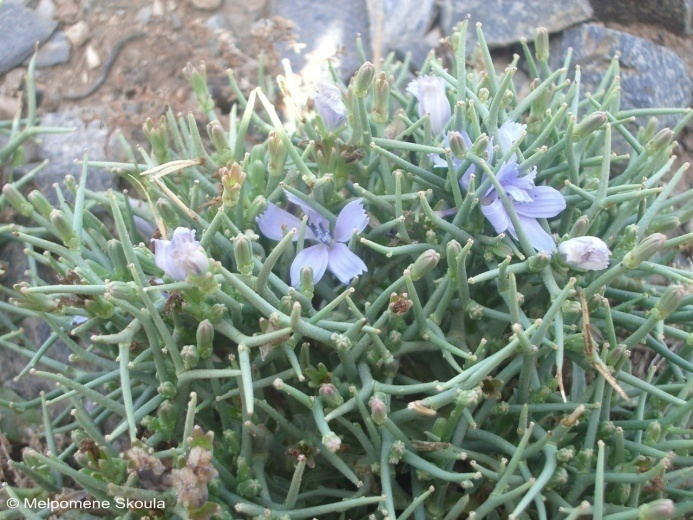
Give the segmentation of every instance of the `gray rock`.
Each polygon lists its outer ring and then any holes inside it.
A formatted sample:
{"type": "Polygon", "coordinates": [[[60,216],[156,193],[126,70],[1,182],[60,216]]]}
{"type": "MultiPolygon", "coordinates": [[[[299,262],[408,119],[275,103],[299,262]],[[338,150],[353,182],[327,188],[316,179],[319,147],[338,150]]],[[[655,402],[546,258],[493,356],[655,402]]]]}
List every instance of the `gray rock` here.
{"type": "Polygon", "coordinates": [[[227,31],[232,29],[231,24],[227,16],[221,13],[217,13],[209,18],[204,22],[205,27],[213,31],[227,31]]]}
{"type": "MultiPolygon", "coordinates": [[[[70,174],[79,180],[82,170],[82,166],[74,163],[76,159],[81,160],[86,148],[90,160],[106,160],[106,142],[109,132],[108,127],[102,122],[100,117],[90,118],[84,107],[66,110],[68,111],[46,114],[42,119],[42,126],[48,127],[75,128],[75,132],[66,134],[46,134],[42,136],[40,155],[41,159],[49,159],[49,164],[34,178],[34,182],[41,191],[53,202],[57,200],[53,184],[58,182],[68,198],[69,194],[62,184],[66,174],[70,174]],[[89,124],[84,122],[90,120],[89,124]]],[[[107,171],[90,168],[87,183],[88,188],[92,190],[101,191],[117,187],[118,180],[116,176],[107,171]]]]}
{"type": "Polygon", "coordinates": [[[374,47],[380,42],[380,50],[383,57],[389,52],[395,51],[402,55],[408,52],[412,52],[412,61],[420,67],[430,48],[425,40],[436,14],[436,0],[366,0],[370,21],[370,36],[374,47]]]}
{"type": "Polygon", "coordinates": [[[592,17],[592,9],[588,0],[443,0],[441,4],[442,24],[446,34],[450,34],[453,28],[469,14],[471,17],[468,32],[471,41],[476,41],[476,23],[481,22],[484,36],[490,48],[506,46],[520,41],[522,37],[532,40],[536,27],[546,27],[550,33],[558,32],[592,17]]]}
{"type": "Polygon", "coordinates": [[[36,66],[43,68],[51,67],[69,61],[71,52],[71,45],[67,37],[63,31],[56,31],[49,41],[42,46],[37,55],[36,66]]]}
{"type": "MultiPolygon", "coordinates": [[[[684,61],[672,50],[631,35],[592,24],[587,24],[565,32],[561,42],[560,64],[569,47],[573,48],[572,66],[581,65],[581,92],[595,91],[613,56],[620,52],[621,109],[628,109],[654,107],[687,107],[691,103],[693,92],[693,82],[687,72],[684,61]]],[[[660,118],[668,126],[674,126],[679,118],[675,115],[660,118]]]]}
{"type": "Polygon", "coordinates": [[[659,25],[673,32],[687,34],[691,34],[693,30],[693,0],[659,0],[655,2],[638,0],[591,0],[596,17],[602,20],[629,24],[635,22],[659,25]]]}
{"type": "Polygon", "coordinates": [[[51,35],[57,26],[56,22],[47,20],[37,15],[32,11],[16,4],[6,3],[0,6],[0,75],[21,64],[33,53],[35,42],[44,43],[51,35]]]}
{"type": "Polygon", "coordinates": [[[307,45],[298,55],[292,51],[285,51],[284,57],[289,59],[294,71],[307,73],[312,69],[324,68],[326,60],[336,55],[339,62],[339,70],[343,79],[348,80],[360,65],[355,43],[357,34],[361,34],[364,48],[369,54],[370,46],[368,15],[366,0],[354,0],[347,2],[325,2],[314,0],[274,0],[270,2],[270,16],[279,16],[292,21],[296,24],[297,41],[307,45]]]}

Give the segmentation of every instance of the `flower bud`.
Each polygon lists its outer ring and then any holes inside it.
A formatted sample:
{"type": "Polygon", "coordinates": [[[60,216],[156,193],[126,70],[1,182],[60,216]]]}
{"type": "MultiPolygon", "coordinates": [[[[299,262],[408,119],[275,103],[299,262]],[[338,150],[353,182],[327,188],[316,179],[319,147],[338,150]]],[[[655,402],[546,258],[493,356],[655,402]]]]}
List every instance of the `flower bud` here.
{"type": "Polygon", "coordinates": [[[354,84],[354,94],[358,97],[366,97],[370,88],[375,72],[375,68],[373,64],[369,62],[364,62],[356,73],[354,84]]]}
{"type": "Polygon", "coordinates": [[[113,304],[102,297],[96,296],[94,298],[85,300],[84,305],[85,309],[91,314],[95,315],[103,319],[109,319],[115,314],[115,308],[113,304]]]}
{"type": "Polygon", "coordinates": [[[189,61],[183,70],[184,74],[193,89],[200,107],[201,112],[206,113],[214,109],[214,102],[209,92],[206,76],[206,67],[204,62],[202,62],[200,67],[201,71],[198,71],[189,61]]]}
{"type": "Polygon", "coordinates": [[[625,255],[622,261],[622,264],[629,269],[635,269],[640,266],[641,263],[647,260],[651,257],[663,247],[666,241],[666,236],[659,233],[655,233],[645,238],[633,249],[625,255]]]}
{"type": "Polygon", "coordinates": [[[172,400],[166,400],[158,407],[158,430],[166,437],[172,434],[178,426],[180,418],[180,411],[177,405],[172,400]]]}
{"type": "Polygon", "coordinates": [[[432,249],[430,249],[425,251],[418,257],[414,263],[409,266],[409,270],[411,274],[411,279],[415,281],[419,280],[431,271],[438,263],[441,255],[432,249]]]}
{"type": "Polygon", "coordinates": [[[570,447],[565,447],[567,448],[562,448],[557,451],[556,457],[559,462],[565,463],[570,461],[574,458],[576,453],[574,448],[570,447]]]}
{"type": "Polygon", "coordinates": [[[485,157],[485,153],[490,141],[489,137],[485,134],[481,134],[472,145],[471,152],[475,155],[479,157],[483,158],[485,157]]]}
{"type": "Polygon", "coordinates": [[[577,219],[570,231],[569,235],[574,238],[584,236],[589,228],[590,223],[588,218],[583,215],[577,219]]]}
{"type": "Polygon", "coordinates": [[[393,77],[387,78],[386,73],[381,73],[380,77],[375,81],[372,120],[377,123],[384,124],[389,120],[389,102],[390,92],[393,82],[393,77]]]}
{"type": "Polygon", "coordinates": [[[252,274],[254,266],[254,261],[252,251],[252,243],[249,237],[245,234],[239,233],[233,241],[233,248],[237,266],[239,272],[245,276],[249,276],[252,274]]]}
{"type": "Polygon", "coordinates": [[[263,488],[261,483],[256,479],[250,479],[238,483],[237,488],[238,494],[245,498],[251,499],[257,496],[261,492],[263,488]]]}
{"type": "Polygon", "coordinates": [[[652,224],[648,227],[647,231],[650,232],[665,233],[665,232],[674,230],[680,228],[681,222],[679,218],[675,216],[667,215],[669,216],[661,216],[653,220],[652,224]]]}
{"type": "Polygon", "coordinates": [[[107,253],[114,267],[114,278],[122,279],[126,277],[128,272],[128,264],[123,249],[122,243],[116,239],[110,239],[107,245],[107,253]]]}
{"type": "Polygon", "coordinates": [[[450,150],[453,155],[457,158],[464,158],[469,151],[463,137],[460,133],[455,131],[452,131],[447,134],[450,150]]]}
{"type": "Polygon", "coordinates": [[[300,270],[300,277],[299,288],[301,293],[309,299],[312,299],[314,293],[313,272],[311,267],[305,266],[300,270]]]}
{"type": "Polygon", "coordinates": [[[485,105],[488,101],[490,97],[490,92],[488,88],[482,87],[484,88],[479,89],[478,93],[478,97],[480,101],[485,105]]]}
{"type": "Polygon", "coordinates": [[[594,451],[590,449],[584,449],[577,453],[575,458],[576,466],[579,472],[586,473],[592,466],[592,462],[594,458],[594,451]]]}
{"type": "Polygon", "coordinates": [[[322,437],[322,443],[327,449],[331,453],[336,453],[339,449],[341,445],[341,439],[335,433],[330,431],[322,437]]]}
{"type": "Polygon", "coordinates": [[[191,370],[195,368],[199,362],[200,358],[198,351],[197,345],[185,345],[181,350],[181,357],[183,361],[185,370],[191,370]]]}
{"type": "Polygon", "coordinates": [[[28,200],[33,206],[39,214],[48,219],[50,214],[54,209],[52,205],[48,200],[39,190],[34,190],[28,194],[28,200]]]}
{"type": "Polygon", "coordinates": [[[175,208],[172,203],[168,200],[163,198],[159,198],[156,203],[157,210],[158,210],[164,222],[168,227],[173,228],[177,227],[179,220],[179,216],[175,208]]]}
{"type": "Polygon", "coordinates": [[[574,314],[575,315],[581,313],[581,305],[579,302],[572,300],[565,300],[561,305],[561,310],[564,315],[574,314]]]}
{"type": "Polygon", "coordinates": [[[340,394],[337,388],[331,383],[327,383],[321,385],[319,389],[319,393],[323,400],[326,405],[331,408],[335,408],[343,404],[344,400],[340,394]]]}
{"type": "Polygon", "coordinates": [[[573,133],[573,141],[577,142],[589,136],[607,122],[608,118],[604,112],[593,112],[584,118],[580,123],[575,126],[573,133]]]}
{"type": "Polygon", "coordinates": [[[222,201],[225,207],[232,207],[236,205],[239,199],[242,185],[246,177],[246,173],[242,171],[241,165],[234,162],[229,170],[224,167],[220,168],[219,172],[221,176],[221,180],[223,189],[222,196],[222,201]]]}
{"type": "Polygon", "coordinates": [[[480,386],[477,386],[470,390],[459,391],[455,398],[455,403],[461,406],[468,407],[475,406],[478,402],[482,395],[482,390],[480,386]]]}
{"type": "Polygon", "coordinates": [[[645,443],[650,445],[656,444],[659,440],[661,435],[662,428],[661,423],[657,421],[654,421],[649,423],[646,429],[645,436],[645,443]]]}
{"type": "Polygon", "coordinates": [[[663,320],[675,311],[676,311],[686,294],[686,290],[684,286],[680,285],[672,285],[667,288],[657,303],[652,311],[654,316],[659,320],[663,320]]]}
{"type": "Polygon", "coordinates": [[[543,63],[548,61],[549,57],[549,39],[548,30],[544,27],[538,27],[535,32],[535,54],[538,62],[543,63]]]}
{"type": "Polygon", "coordinates": [[[632,490],[631,484],[627,483],[616,483],[607,495],[608,500],[612,503],[618,505],[625,505],[627,502],[632,490]]]}
{"type": "Polygon", "coordinates": [[[330,338],[337,349],[345,352],[351,349],[352,343],[350,339],[346,335],[337,333],[333,333],[330,338]]]}
{"type": "Polygon", "coordinates": [[[131,301],[137,300],[139,296],[139,287],[133,282],[112,281],[106,284],[106,294],[120,300],[131,301]]]}
{"type": "Polygon", "coordinates": [[[452,113],[451,107],[446,94],[446,83],[443,78],[436,76],[422,76],[417,79],[410,82],[406,90],[417,98],[418,102],[418,113],[419,117],[424,117],[427,113],[430,116],[431,130],[434,135],[439,134],[450,120],[452,113]]]}
{"type": "Polygon", "coordinates": [[[263,196],[259,195],[250,203],[250,206],[245,210],[244,214],[245,222],[248,223],[253,223],[252,226],[256,222],[256,218],[267,210],[267,201],[263,196]]]}
{"type": "Polygon", "coordinates": [[[282,172],[288,152],[282,140],[275,132],[270,132],[267,142],[269,159],[267,167],[270,177],[278,176],[282,172]]]}
{"type": "Polygon", "coordinates": [[[157,389],[158,393],[167,399],[172,399],[176,396],[177,390],[176,385],[170,381],[164,381],[157,389]]]}
{"type": "Polygon", "coordinates": [[[561,486],[567,483],[569,477],[567,469],[561,466],[558,466],[551,477],[548,482],[546,487],[550,489],[554,487],[561,486]]]}
{"type": "Polygon", "coordinates": [[[153,151],[158,163],[162,164],[169,161],[168,150],[169,152],[169,145],[167,131],[167,126],[166,117],[162,115],[158,126],[156,126],[151,118],[148,118],[143,126],[143,132],[145,136],[150,143],[153,151]]]}
{"type": "Polygon", "coordinates": [[[642,505],[638,508],[638,513],[637,520],[666,520],[674,517],[675,513],[675,505],[673,501],[669,499],[661,499],[642,505]]]}
{"type": "Polygon", "coordinates": [[[201,359],[205,359],[211,356],[213,348],[214,332],[214,327],[209,319],[205,319],[197,326],[196,336],[198,352],[201,359]]]}
{"type": "Polygon", "coordinates": [[[369,406],[371,410],[371,417],[374,422],[378,425],[384,425],[387,421],[387,400],[385,394],[381,392],[377,392],[369,399],[369,406]]]}
{"type": "Polygon", "coordinates": [[[240,454],[241,448],[241,440],[239,434],[233,430],[228,429],[223,431],[223,438],[225,442],[221,444],[226,446],[229,454],[236,456],[236,455],[240,454]]]}
{"type": "Polygon", "coordinates": [[[448,266],[448,276],[453,280],[457,280],[457,260],[458,256],[462,251],[462,247],[457,241],[453,239],[446,246],[446,258],[448,266]]]}
{"type": "Polygon", "coordinates": [[[655,135],[646,145],[646,150],[650,152],[654,152],[663,150],[667,148],[673,141],[675,137],[675,133],[669,128],[664,128],[655,135]]]}
{"type": "Polygon", "coordinates": [[[551,259],[551,255],[545,252],[541,252],[533,256],[528,259],[528,263],[530,271],[535,272],[540,272],[544,268],[549,265],[551,259]]]}
{"type": "Polygon", "coordinates": [[[339,127],[346,121],[347,109],[342,98],[342,92],[337,86],[330,82],[324,80],[320,80],[317,85],[318,91],[314,96],[315,107],[321,119],[326,130],[331,131],[335,130],[339,127]]]}
{"type": "Polygon", "coordinates": [[[137,260],[140,264],[145,273],[158,273],[160,268],[157,266],[156,261],[155,255],[146,247],[142,245],[137,245],[134,249],[137,260]]]}
{"type": "Polygon", "coordinates": [[[600,238],[589,236],[581,236],[562,242],[558,247],[558,252],[561,259],[565,264],[576,268],[588,270],[601,270],[606,269],[609,265],[609,258],[612,254],[607,245],[600,238]]]}
{"type": "Polygon", "coordinates": [[[30,202],[11,184],[8,183],[3,186],[2,192],[11,206],[23,216],[28,217],[32,215],[34,208],[30,202]]]}
{"type": "Polygon", "coordinates": [[[55,209],[51,213],[49,219],[57,234],[66,246],[70,248],[76,247],[77,243],[77,239],[75,231],[72,224],[63,211],[55,209]]]}
{"type": "Polygon", "coordinates": [[[207,126],[208,135],[216,151],[221,155],[228,155],[230,152],[230,145],[228,137],[221,123],[217,120],[212,120],[207,126]]]}
{"type": "Polygon", "coordinates": [[[389,464],[399,464],[406,450],[406,447],[403,441],[399,440],[394,441],[390,450],[389,457],[389,464]]]}

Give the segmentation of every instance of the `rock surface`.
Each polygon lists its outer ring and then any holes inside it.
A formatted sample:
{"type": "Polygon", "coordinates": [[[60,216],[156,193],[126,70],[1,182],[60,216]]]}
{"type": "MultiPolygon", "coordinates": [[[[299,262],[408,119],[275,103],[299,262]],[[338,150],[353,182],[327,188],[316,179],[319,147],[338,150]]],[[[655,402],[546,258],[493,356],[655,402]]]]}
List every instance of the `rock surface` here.
{"type": "Polygon", "coordinates": [[[33,53],[35,42],[44,43],[51,35],[57,26],[56,22],[47,20],[39,16],[32,11],[16,4],[4,3],[0,8],[0,75],[23,63],[33,53]]]}
{"type": "Polygon", "coordinates": [[[63,31],[57,31],[39,50],[36,61],[36,66],[42,68],[49,67],[70,61],[71,45],[66,35],[63,31]]]}
{"type": "MultiPolygon", "coordinates": [[[[72,109],[68,111],[46,114],[42,119],[42,126],[47,127],[75,128],[75,132],[64,134],[42,134],[40,154],[40,158],[50,160],[49,164],[34,178],[34,182],[37,186],[52,203],[57,200],[53,184],[58,182],[66,193],[62,183],[65,175],[70,174],[79,179],[82,169],[81,165],[75,164],[75,160],[81,160],[86,148],[90,160],[106,160],[106,142],[109,132],[108,128],[97,117],[87,123],[83,120],[88,116],[82,109],[72,109]]],[[[87,184],[89,189],[100,191],[116,187],[118,178],[105,170],[90,169],[87,184]]]]}
{"type": "Polygon", "coordinates": [[[370,36],[374,47],[380,42],[380,56],[384,57],[390,52],[395,50],[402,59],[407,52],[411,52],[415,66],[420,67],[431,47],[426,37],[436,16],[436,0],[366,0],[370,21],[370,36]]]}
{"type": "Polygon", "coordinates": [[[596,16],[602,20],[628,24],[634,22],[660,25],[666,29],[676,33],[690,34],[693,30],[693,0],[657,0],[656,2],[639,0],[591,0],[596,16]]]}
{"type": "Polygon", "coordinates": [[[593,12],[588,0],[442,0],[441,5],[442,25],[445,33],[450,34],[453,28],[469,14],[471,18],[468,32],[472,41],[476,41],[475,23],[481,22],[484,36],[490,48],[500,47],[519,42],[522,37],[529,39],[533,38],[536,27],[546,27],[550,33],[558,32],[592,17],[593,12]]]}
{"type": "Polygon", "coordinates": [[[370,48],[368,13],[365,0],[352,0],[348,2],[317,2],[309,0],[271,0],[270,5],[271,16],[279,16],[293,21],[296,25],[297,41],[307,45],[299,54],[285,50],[284,57],[290,60],[294,72],[301,72],[316,79],[322,69],[326,68],[327,60],[337,55],[341,77],[346,80],[357,70],[360,65],[355,43],[357,34],[361,34],[364,48],[367,53],[370,48]]]}
{"type": "MultiPolygon", "coordinates": [[[[561,42],[561,61],[570,47],[574,48],[572,66],[580,65],[582,72],[582,92],[595,91],[613,56],[620,52],[621,102],[622,109],[628,109],[652,107],[688,107],[692,99],[693,82],[688,74],[683,60],[672,50],[631,35],[592,24],[586,24],[565,32],[561,42]]],[[[675,115],[661,118],[667,126],[673,126],[679,120],[675,115]]]]}

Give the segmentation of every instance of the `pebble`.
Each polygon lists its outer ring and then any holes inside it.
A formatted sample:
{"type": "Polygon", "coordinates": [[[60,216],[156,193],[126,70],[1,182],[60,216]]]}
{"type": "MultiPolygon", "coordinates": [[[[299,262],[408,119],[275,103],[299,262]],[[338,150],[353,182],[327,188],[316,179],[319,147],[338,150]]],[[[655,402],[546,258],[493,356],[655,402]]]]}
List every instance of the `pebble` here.
{"type": "Polygon", "coordinates": [[[42,68],[49,67],[69,61],[71,52],[71,46],[69,41],[63,31],[57,31],[46,44],[41,47],[38,54],[36,62],[36,66],[42,68]]]}
{"type": "Polygon", "coordinates": [[[96,50],[92,45],[88,45],[86,49],[85,54],[86,65],[88,69],[92,70],[97,68],[101,65],[101,61],[98,54],[96,50]]]}
{"type": "MultiPolygon", "coordinates": [[[[442,25],[446,34],[450,34],[453,28],[470,13],[471,17],[468,29],[468,37],[471,41],[476,42],[476,23],[481,22],[484,37],[490,48],[503,47],[519,42],[522,37],[532,40],[536,27],[546,27],[550,33],[558,32],[591,18],[593,13],[589,0],[441,0],[441,15],[442,25]]],[[[468,44],[467,49],[470,54],[473,50],[473,46],[468,44]]]]}
{"type": "Polygon", "coordinates": [[[202,10],[209,11],[213,11],[217,9],[221,6],[223,0],[190,0],[191,5],[196,8],[202,10]]]}
{"type": "Polygon", "coordinates": [[[33,11],[12,3],[5,3],[0,6],[0,75],[21,64],[33,54],[34,46],[37,41],[43,43],[52,35],[57,25],[56,22],[44,19],[33,11]]]}
{"type": "Polygon", "coordinates": [[[36,14],[47,20],[52,20],[56,12],[56,6],[52,0],[40,0],[34,11],[36,12],[36,14]]]}
{"type": "MultiPolygon", "coordinates": [[[[656,107],[676,107],[681,108],[689,106],[692,100],[693,81],[687,72],[684,61],[673,51],[632,35],[593,24],[585,24],[565,32],[561,41],[561,51],[558,63],[562,61],[569,47],[573,48],[572,66],[581,65],[581,92],[594,92],[610,63],[610,58],[620,51],[621,109],[630,109],[656,107]]],[[[673,126],[679,120],[679,116],[664,116],[660,119],[668,126],[673,126]]]]}
{"type": "Polygon", "coordinates": [[[84,21],[80,21],[72,25],[65,28],[65,34],[68,40],[69,40],[73,47],[81,47],[85,43],[89,36],[89,28],[88,24],[84,21]]]}

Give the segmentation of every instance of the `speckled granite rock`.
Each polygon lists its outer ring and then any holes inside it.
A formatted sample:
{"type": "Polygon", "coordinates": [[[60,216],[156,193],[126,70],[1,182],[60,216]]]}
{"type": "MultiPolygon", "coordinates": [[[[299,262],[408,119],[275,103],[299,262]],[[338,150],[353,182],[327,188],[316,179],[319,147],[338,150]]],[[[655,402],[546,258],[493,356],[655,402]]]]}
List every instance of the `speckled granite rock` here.
{"type": "Polygon", "coordinates": [[[592,9],[588,0],[442,0],[441,5],[441,20],[444,31],[449,34],[456,25],[464,19],[467,14],[471,15],[470,33],[475,41],[475,24],[481,21],[485,39],[490,47],[502,47],[519,41],[521,37],[533,38],[536,26],[546,27],[550,33],[558,32],[592,17],[592,9]]]}
{"type": "MultiPolygon", "coordinates": [[[[688,74],[683,60],[672,50],[631,35],[592,24],[586,24],[565,32],[561,42],[560,60],[564,56],[569,47],[573,48],[573,65],[580,65],[582,72],[582,92],[595,91],[615,52],[620,52],[620,72],[622,92],[620,106],[624,109],[652,107],[686,107],[690,105],[693,97],[693,82],[688,74]]],[[[661,118],[667,126],[673,126],[679,119],[675,116],[661,118]]]]}
{"type": "Polygon", "coordinates": [[[42,43],[48,39],[55,30],[57,23],[43,18],[32,11],[21,6],[11,3],[4,3],[0,8],[0,75],[19,65],[33,53],[34,46],[37,41],[42,43]]]}
{"type": "Polygon", "coordinates": [[[306,45],[299,55],[290,50],[284,51],[284,57],[290,59],[293,71],[315,76],[329,58],[337,55],[342,78],[346,80],[357,70],[360,64],[355,45],[357,34],[361,34],[364,46],[368,53],[370,46],[368,14],[365,0],[336,1],[328,2],[317,0],[271,0],[269,7],[270,15],[283,17],[292,21],[296,24],[297,41],[306,45]]]}
{"type": "Polygon", "coordinates": [[[626,24],[636,22],[659,25],[672,32],[688,34],[693,33],[693,0],[659,0],[655,1],[631,0],[591,0],[597,19],[608,21],[614,21],[626,24]]]}

